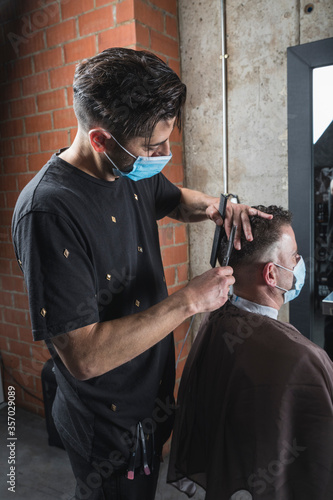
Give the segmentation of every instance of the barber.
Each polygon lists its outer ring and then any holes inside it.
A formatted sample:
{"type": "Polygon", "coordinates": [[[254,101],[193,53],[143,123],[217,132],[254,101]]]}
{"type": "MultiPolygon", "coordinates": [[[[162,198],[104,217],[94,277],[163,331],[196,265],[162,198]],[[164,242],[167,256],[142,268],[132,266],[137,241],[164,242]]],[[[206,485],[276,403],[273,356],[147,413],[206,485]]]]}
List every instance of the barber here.
{"type": "MultiPolygon", "coordinates": [[[[186,87],[169,67],[152,53],[114,47],[80,63],[74,76],[74,109],[78,122],[78,132],[72,145],[54,155],[22,192],[15,208],[12,231],[16,255],[27,285],[34,341],[45,340],[54,360],[58,389],[53,408],[54,421],[68,453],[77,482],[75,499],[154,499],[162,446],[170,434],[173,420],[174,348],[172,330],[193,314],[215,310],[226,302],[229,288],[234,282],[231,267],[212,269],[194,279],[184,288],[168,297],[160,253],[156,220],[168,216],[183,222],[198,222],[209,218],[220,226],[223,222],[218,211],[218,199],[189,189],[175,187],[160,172],[171,157],[169,139],[174,127],[181,125],[181,115],[186,95],[186,87]]],[[[247,206],[228,203],[224,224],[228,233],[234,223],[239,229],[234,245],[239,248],[241,226],[248,240],[252,238],[248,215],[269,216],[247,206]]]]}

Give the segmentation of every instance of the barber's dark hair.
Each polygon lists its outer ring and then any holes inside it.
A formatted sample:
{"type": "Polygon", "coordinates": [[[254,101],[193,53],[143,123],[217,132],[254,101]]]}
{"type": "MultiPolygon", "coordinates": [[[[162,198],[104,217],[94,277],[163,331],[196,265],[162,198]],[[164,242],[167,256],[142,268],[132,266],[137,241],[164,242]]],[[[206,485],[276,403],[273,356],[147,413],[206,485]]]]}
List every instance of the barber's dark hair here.
{"type": "Polygon", "coordinates": [[[74,78],[74,111],[81,126],[86,130],[96,126],[100,126],[113,133],[117,140],[127,140],[134,137],[140,136],[150,139],[155,126],[159,121],[176,118],[176,124],[180,129],[181,125],[182,108],[186,99],[186,87],[172,69],[157,56],[147,51],[139,51],[123,48],[109,48],[97,55],[83,61],[77,65],[74,78]]]}
{"type": "MultiPolygon", "coordinates": [[[[257,216],[251,216],[250,219],[253,237],[253,241],[247,241],[242,231],[241,238],[241,249],[237,250],[233,249],[230,257],[229,264],[231,267],[236,268],[240,265],[245,264],[249,264],[260,260],[261,255],[265,253],[271,246],[278,241],[281,235],[282,226],[291,225],[292,220],[292,216],[291,212],[280,207],[273,205],[267,207],[260,205],[252,207],[266,213],[274,215],[272,219],[267,219],[257,216]]],[[[220,263],[221,263],[224,247],[225,246],[221,245],[220,255],[218,257],[220,263]]]]}

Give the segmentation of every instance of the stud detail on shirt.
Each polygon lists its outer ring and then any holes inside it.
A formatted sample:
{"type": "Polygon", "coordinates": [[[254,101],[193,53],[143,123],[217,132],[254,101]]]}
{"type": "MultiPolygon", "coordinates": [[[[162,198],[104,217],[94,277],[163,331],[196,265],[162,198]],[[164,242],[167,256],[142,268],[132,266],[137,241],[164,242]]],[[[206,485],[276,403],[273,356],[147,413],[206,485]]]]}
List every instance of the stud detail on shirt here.
{"type": "Polygon", "coordinates": [[[118,407],[114,404],[111,405],[111,410],[114,412],[116,412],[117,408],[118,407]]]}
{"type": "Polygon", "coordinates": [[[143,248],[139,246],[138,247],[138,251],[141,253],[143,253],[143,248]]]}
{"type": "Polygon", "coordinates": [[[137,200],[138,202],[138,198],[137,194],[134,193],[134,197],[136,201],[137,200]]]}
{"type": "Polygon", "coordinates": [[[136,299],[135,304],[138,308],[140,306],[140,302],[141,301],[137,300],[136,299]]]}
{"type": "Polygon", "coordinates": [[[112,218],[111,216],[112,222],[116,223],[116,217],[112,216],[112,218]]]}
{"type": "Polygon", "coordinates": [[[47,313],[46,309],[44,308],[43,307],[40,311],[41,316],[45,318],[45,317],[47,313]]]}
{"type": "Polygon", "coordinates": [[[22,267],[22,263],[20,259],[18,259],[18,263],[20,267],[22,267]]]}
{"type": "Polygon", "coordinates": [[[66,257],[64,258],[68,258],[70,253],[68,250],[69,249],[65,249],[63,253],[63,255],[66,257]]]}
{"type": "Polygon", "coordinates": [[[111,274],[107,274],[106,277],[106,279],[110,281],[111,279],[111,274]]]}

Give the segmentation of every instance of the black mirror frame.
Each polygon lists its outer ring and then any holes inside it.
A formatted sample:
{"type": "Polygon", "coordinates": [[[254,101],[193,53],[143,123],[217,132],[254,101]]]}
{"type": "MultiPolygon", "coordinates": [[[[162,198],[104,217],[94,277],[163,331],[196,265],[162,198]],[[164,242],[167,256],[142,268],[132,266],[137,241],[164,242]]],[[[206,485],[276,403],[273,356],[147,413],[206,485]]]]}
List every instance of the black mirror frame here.
{"type": "Polygon", "coordinates": [[[333,64],[333,38],[318,41],[294,47],[287,48],[288,116],[288,174],[289,196],[289,208],[293,214],[293,225],[299,250],[305,261],[307,269],[307,278],[300,296],[294,301],[290,303],[290,322],[304,335],[312,340],[313,336],[314,316],[314,267],[315,259],[314,232],[314,208],[313,204],[314,196],[313,154],[312,97],[312,72],[314,68],[331,65],[333,64]]]}

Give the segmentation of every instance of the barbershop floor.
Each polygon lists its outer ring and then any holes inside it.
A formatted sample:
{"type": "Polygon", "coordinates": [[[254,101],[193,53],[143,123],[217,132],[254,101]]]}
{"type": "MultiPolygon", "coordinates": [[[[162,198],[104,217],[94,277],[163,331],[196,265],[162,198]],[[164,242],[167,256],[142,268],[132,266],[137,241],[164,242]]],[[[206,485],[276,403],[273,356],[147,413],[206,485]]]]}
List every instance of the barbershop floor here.
{"type": "MultiPolygon", "coordinates": [[[[9,473],[7,439],[7,407],[0,410],[0,499],[5,500],[15,498],[15,500],[70,500],[74,493],[74,479],[66,453],[61,449],[49,446],[44,419],[17,407],[16,420],[17,437],[16,452],[16,490],[14,495],[7,490],[7,473],[9,473]]],[[[187,500],[188,497],[165,482],[167,463],[167,459],[162,465],[156,497],[156,500],[187,500]]],[[[204,493],[201,489],[191,498],[195,500],[204,500],[204,493]]]]}

